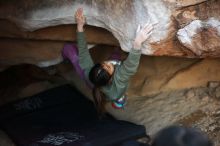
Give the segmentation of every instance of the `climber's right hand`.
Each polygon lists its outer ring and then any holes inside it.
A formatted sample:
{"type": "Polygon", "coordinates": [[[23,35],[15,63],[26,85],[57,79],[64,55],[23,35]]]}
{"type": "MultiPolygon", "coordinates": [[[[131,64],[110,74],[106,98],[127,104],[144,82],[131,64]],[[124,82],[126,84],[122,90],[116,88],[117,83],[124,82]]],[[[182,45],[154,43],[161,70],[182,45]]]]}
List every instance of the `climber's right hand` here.
{"type": "Polygon", "coordinates": [[[148,23],[146,24],[142,27],[140,26],[142,25],[139,25],[136,32],[136,36],[134,41],[133,46],[135,49],[141,49],[142,43],[148,39],[152,33],[153,28],[154,28],[152,24],[148,23]]]}

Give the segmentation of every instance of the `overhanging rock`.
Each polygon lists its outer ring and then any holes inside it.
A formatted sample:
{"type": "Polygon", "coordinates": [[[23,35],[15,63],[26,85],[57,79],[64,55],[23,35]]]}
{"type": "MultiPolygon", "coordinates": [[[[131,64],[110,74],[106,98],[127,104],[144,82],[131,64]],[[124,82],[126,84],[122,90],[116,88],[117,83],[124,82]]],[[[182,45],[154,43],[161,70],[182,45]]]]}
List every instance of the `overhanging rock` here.
{"type": "MultiPolygon", "coordinates": [[[[153,1],[147,0],[128,0],[130,1],[123,0],[117,1],[119,0],[89,0],[91,1],[83,0],[62,0],[58,1],[52,0],[40,0],[36,1],[32,0],[20,0],[19,2],[12,0],[0,2],[0,18],[9,20],[15,23],[23,29],[28,31],[32,31],[46,27],[67,24],[75,24],[74,15],[76,8],[83,7],[87,22],[88,25],[90,25],[104,28],[110,31],[119,42],[121,47],[124,51],[128,51],[131,49],[133,40],[135,36],[136,29],[139,24],[143,25],[148,22],[153,23],[158,23],[155,28],[151,37],[143,46],[142,53],[148,55],[160,56],[164,55],[169,56],[176,56],[200,58],[201,57],[220,57],[219,44],[212,44],[219,41],[220,35],[217,31],[206,31],[206,35],[199,35],[200,40],[206,39],[208,35],[210,40],[215,39],[215,42],[211,41],[199,50],[205,50],[205,53],[197,50],[197,45],[189,45],[183,42],[183,41],[179,34],[188,25],[194,25],[193,21],[197,20],[203,22],[209,22],[210,19],[220,22],[220,1],[196,0],[187,1],[175,0],[157,0],[153,1]]],[[[218,30],[217,26],[212,25],[211,29],[218,30]]],[[[190,28],[196,28],[191,26],[187,31],[191,32],[190,28]]]]}

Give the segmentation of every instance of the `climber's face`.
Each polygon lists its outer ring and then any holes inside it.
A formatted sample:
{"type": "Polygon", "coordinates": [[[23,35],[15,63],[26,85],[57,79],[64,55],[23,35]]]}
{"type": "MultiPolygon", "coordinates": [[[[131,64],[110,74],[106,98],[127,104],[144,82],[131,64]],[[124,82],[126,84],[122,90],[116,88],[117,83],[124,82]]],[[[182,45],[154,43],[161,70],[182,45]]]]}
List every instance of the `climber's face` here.
{"type": "Polygon", "coordinates": [[[105,61],[106,62],[102,63],[103,68],[111,75],[113,75],[114,71],[114,66],[111,62],[105,61]]]}

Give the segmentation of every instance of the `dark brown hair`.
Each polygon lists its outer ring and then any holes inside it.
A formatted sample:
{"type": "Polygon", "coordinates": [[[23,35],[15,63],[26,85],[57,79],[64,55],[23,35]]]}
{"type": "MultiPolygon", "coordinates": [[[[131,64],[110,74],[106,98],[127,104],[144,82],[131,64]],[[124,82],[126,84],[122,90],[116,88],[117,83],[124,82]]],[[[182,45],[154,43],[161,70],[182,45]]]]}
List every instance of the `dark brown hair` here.
{"type": "Polygon", "coordinates": [[[106,96],[101,90],[100,88],[108,84],[111,78],[111,75],[103,68],[102,64],[98,63],[93,66],[89,73],[89,77],[90,81],[94,84],[93,93],[93,97],[96,108],[99,114],[103,114],[105,112],[106,96]]]}

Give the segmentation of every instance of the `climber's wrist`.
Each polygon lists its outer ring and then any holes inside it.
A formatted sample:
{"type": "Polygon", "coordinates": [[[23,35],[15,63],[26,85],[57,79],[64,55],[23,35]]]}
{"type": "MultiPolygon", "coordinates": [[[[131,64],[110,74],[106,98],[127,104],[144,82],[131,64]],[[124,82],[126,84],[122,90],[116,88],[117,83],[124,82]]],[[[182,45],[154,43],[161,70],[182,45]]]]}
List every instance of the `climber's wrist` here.
{"type": "Polygon", "coordinates": [[[136,50],[140,50],[142,45],[143,44],[138,41],[134,41],[133,44],[133,48],[136,50]]]}
{"type": "Polygon", "coordinates": [[[79,32],[83,32],[84,30],[83,25],[77,25],[77,31],[79,32]]]}

